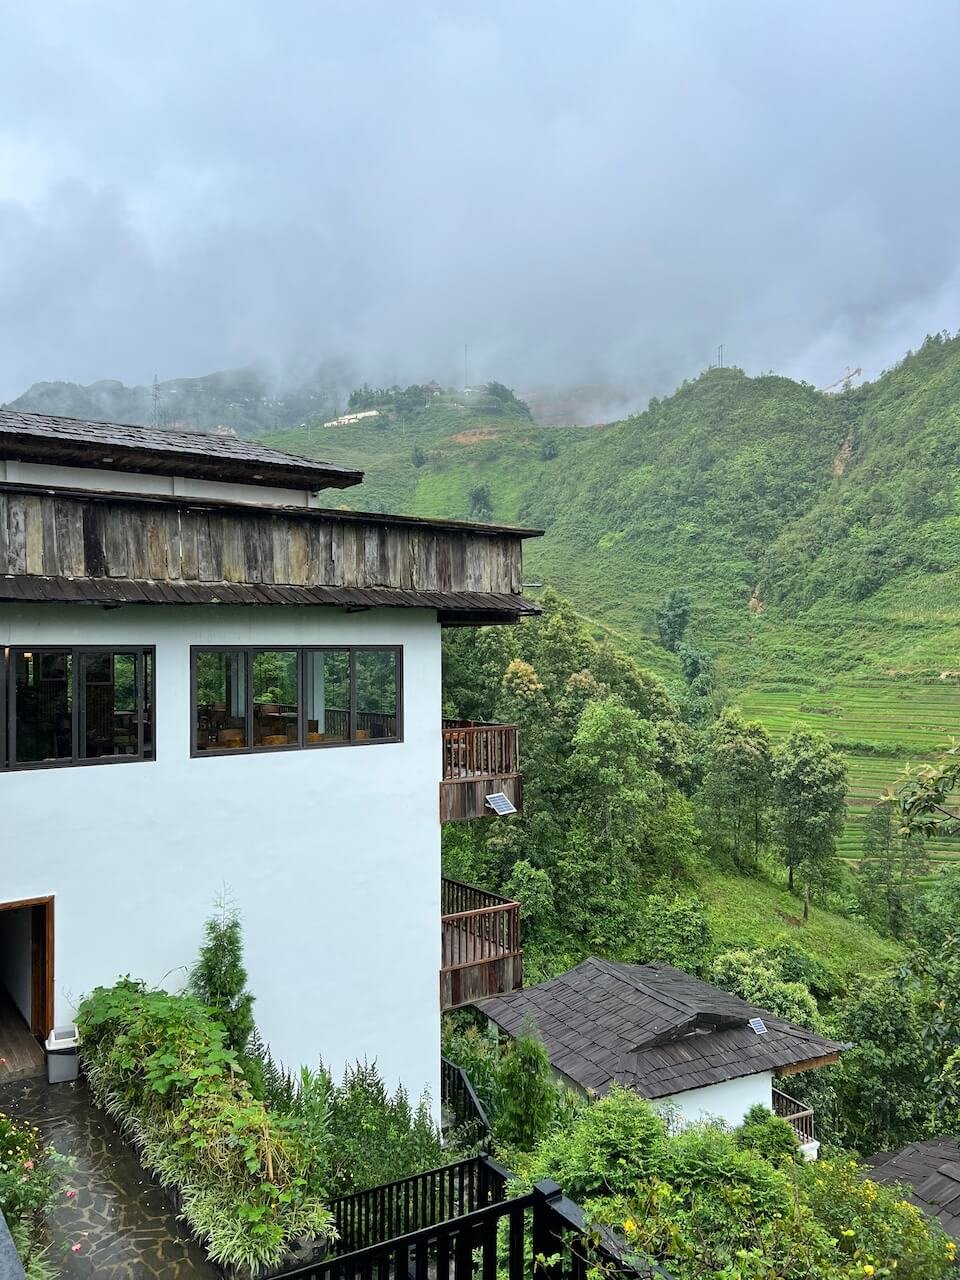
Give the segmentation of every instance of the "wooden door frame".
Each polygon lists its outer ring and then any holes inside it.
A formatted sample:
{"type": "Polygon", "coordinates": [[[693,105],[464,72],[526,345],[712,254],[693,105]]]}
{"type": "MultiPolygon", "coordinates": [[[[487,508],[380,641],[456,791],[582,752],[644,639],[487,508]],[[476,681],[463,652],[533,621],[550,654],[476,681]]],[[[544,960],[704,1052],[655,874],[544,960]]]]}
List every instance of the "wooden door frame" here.
{"type": "Polygon", "coordinates": [[[25,908],[31,908],[31,1034],[44,1041],[54,1025],[54,895],[39,897],[0,903],[0,913],[25,908]]]}

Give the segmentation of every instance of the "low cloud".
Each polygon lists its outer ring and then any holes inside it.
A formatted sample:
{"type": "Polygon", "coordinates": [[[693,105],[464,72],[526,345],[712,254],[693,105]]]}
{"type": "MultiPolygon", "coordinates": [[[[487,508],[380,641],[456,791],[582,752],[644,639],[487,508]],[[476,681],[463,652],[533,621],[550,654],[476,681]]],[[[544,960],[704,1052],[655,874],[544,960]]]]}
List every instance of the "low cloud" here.
{"type": "Polygon", "coordinates": [[[0,96],[0,398],[12,398],[34,379],[143,381],[251,363],[269,364],[281,379],[330,360],[370,381],[460,380],[466,343],[472,381],[495,377],[522,387],[609,386],[612,401],[662,392],[707,365],[722,341],[727,362],[829,383],[850,363],[872,377],[930,330],[960,327],[960,177],[953,138],[960,111],[960,9],[950,0],[912,4],[735,2],[638,5],[629,0],[574,2],[303,0],[138,6],[62,1],[8,12],[0,96]]]}

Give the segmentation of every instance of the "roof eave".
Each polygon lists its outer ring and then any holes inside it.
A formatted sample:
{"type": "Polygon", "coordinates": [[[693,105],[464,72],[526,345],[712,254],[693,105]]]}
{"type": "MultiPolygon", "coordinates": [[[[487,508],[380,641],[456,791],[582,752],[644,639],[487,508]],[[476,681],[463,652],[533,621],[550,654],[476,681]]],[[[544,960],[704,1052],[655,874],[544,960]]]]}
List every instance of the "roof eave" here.
{"type": "Polygon", "coordinates": [[[153,475],[162,475],[312,491],[330,488],[342,489],[362,484],[364,471],[331,465],[298,464],[292,454],[290,463],[203,455],[163,449],[133,449],[96,442],[84,442],[82,448],[60,439],[6,430],[0,433],[0,459],[30,463],[42,463],[106,471],[153,475]]]}

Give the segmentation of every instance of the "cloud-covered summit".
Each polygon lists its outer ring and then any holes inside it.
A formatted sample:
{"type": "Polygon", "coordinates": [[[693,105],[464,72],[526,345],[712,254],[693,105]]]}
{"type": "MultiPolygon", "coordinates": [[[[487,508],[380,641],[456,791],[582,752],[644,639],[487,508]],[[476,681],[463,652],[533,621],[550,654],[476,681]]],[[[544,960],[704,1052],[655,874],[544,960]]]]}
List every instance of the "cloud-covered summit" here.
{"type": "Polygon", "coordinates": [[[755,371],[773,368],[823,384],[854,363],[873,375],[929,330],[960,327],[960,175],[954,133],[960,113],[960,8],[951,1],[786,4],[768,0],[676,4],[553,0],[299,0],[132,6],[106,0],[9,7],[0,91],[0,400],[38,379],[147,381],[264,361],[292,376],[325,360],[346,361],[367,380],[458,379],[467,342],[472,380],[496,377],[526,387],[591,383],[658,393],[706,365],[722,340],[728,360],[755,371]]]}

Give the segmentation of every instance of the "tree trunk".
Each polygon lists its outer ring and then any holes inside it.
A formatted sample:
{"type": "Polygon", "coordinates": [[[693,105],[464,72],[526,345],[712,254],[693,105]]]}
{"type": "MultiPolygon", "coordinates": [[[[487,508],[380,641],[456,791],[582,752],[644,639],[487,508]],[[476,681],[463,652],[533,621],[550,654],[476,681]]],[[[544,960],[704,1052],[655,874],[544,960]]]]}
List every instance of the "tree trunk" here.
{"type": "Polygon", "coordinates": [[[794,869],[792,863],[788,869],[788,890],[792,893],[794,889],[794,869]]]}
{"type": "Polygon", "coordinates": [[[810,905],[809,898],[809,886],[805,884],[804,889],[804,902],[803,919],[804,923],[807,923],[809,918],[809,909],[810,905]]]}

